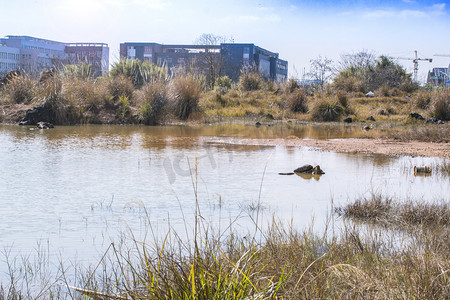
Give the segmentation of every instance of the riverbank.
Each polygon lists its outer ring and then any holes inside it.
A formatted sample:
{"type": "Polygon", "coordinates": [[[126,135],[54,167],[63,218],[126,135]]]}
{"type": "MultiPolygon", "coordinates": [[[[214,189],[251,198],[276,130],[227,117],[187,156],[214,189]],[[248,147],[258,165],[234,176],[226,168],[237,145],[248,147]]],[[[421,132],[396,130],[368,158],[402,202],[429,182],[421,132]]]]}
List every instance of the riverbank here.
{"type": "Polygon", "coordinates": [[[426,156],[450,158],[450,143],[435,143],[415,141],[402,141],[386,138],[359,138],[337,139],[300,139],[296,137],[292,137],[287,139],[238,139],[223,141],[223,143],[228,143],[240,145],[281,146],[299,147],[300,146],[311,147],[326,151],[357,153],[369,153],[391,155],[426,156]]]}

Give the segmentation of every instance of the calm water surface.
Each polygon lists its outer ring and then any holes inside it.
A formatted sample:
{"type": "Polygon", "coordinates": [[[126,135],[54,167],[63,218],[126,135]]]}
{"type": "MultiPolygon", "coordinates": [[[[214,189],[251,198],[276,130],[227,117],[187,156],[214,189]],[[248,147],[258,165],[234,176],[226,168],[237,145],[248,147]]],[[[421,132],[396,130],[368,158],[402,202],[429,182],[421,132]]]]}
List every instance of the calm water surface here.
{"type": "Polygon", "coordinates": [[[444,160],[437,158],[420,158],[324,152],[304,147],[234,145],[226,141],[237,138],[283,138],[293,136],[304,138],[334,138],[359,137],[368,134],[355,127],[259,127],[240,125],[215,125],[199,127],[174,126],[166,127],[122,126],[94,126],[60,127],[50,130],[37,130],[16,126],[0,126],[0,191],[1,223],[0,248],[26,253],[44,244],[51,253],[70,258],[88,259],[103,253],[109,244],[122,238],[122,233],[131,229],[139,238],[147,231],[146,220],[150,219],[156,234],[165,234],[170,226],[183,234],[185,227],[192,228],[195,203],[193,181],[197,183],[198,200],[202,216],[208,222],[225,229],[232,219],[234,229],[246,232],[252,225],[249,215],[254,214],[259,201],[263,218],[270,219],[273,214],[285,221],[291,221],[300,229],[310,226],[313,218],[317,229],[323,228],[332,205],[342,204],[375,191],[399,199],[408,199],[424,201],[448,200],[450,185],[448,177],[435,173],[430,177],[413,177],[414,165],[437,165],[444,160]],[[298,176],[279,176],[278,172],[288,172],[304,164],[319,164],[326,173],[319,178],[302,178],[298,176]],[[197,181],[195,177],[195,160],[197,159],[197,181]]]}

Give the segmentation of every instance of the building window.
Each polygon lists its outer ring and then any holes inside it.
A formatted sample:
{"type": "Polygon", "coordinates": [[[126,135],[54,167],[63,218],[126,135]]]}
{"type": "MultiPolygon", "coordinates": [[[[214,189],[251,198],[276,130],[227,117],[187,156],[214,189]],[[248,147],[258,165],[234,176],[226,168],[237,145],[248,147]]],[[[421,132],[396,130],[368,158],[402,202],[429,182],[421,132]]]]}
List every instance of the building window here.
{"type": "Polygon", "coordinates": [[[244,47],[243,50],[243,59],[245,60],[249,60],[249,52],[250,54],[249,50],[249,47],[244,47]]]}

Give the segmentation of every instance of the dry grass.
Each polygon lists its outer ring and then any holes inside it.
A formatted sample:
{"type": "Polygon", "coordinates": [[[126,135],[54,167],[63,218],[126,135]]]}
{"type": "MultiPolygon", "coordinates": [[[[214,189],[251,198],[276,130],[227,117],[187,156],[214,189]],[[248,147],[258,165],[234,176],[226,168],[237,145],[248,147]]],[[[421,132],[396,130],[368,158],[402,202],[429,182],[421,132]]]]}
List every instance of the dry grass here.
{"type": "Polygon", "coordinates": [[[139,90],[135,91],[135,98],[140,108],[140,113],[142,118],[142,122],[147,125],[154,125],[159,124],[163,121],[164,110],[166,105],[168,101],[168,93],[166,84],[162,81],[154,81],[145,85],[139,90]]]}
{"type": "Polygon", "coordinates": [[[430,107],[431,112],[431,116],[437,119],[446,121],[450,121],[450,90],[446,90],[439,93],[434,94],[431,100],[430,107]]]}
{"type": "Polygon", "coordinates": [[[173,112],[175,116],[182,120],[187,120],[190,114],[198,110],[198,104],[202,91],[202,86],[198,80],[194,76],[190,75],[185,75],[174,78],[171,82],[170,85],[170,92],[172,101],[171,106],[173,112]]]}
{"type": "Polygon", "coordinates": [[[313,121],[320,122],[339,121],[344,114],[344,108],[336,101],[332,101],[324,99],[318,99],[312,104],[311,113],[311,120],[313,121]]]}
{"type": "Polygon", "coordinates": [[[378,194],[374,194],[369,198],[358,199],[344,207],[337,208],[336,211],[339,215],[354,219],[387,225],[400,228],[408,228],[416,226],[425,226],[429,227],[450,229],[450,205],[444,201],[441,203],[435,203],[403,202],[399,203],[390,198],[385,198],[378,194]]]}
{"type": "Polygon", "coordinates": [[[246,72],[241,78],[240,85],[234,86],[227,77],[220,78],[216,91],[203,90],[202,77],[184,73],[171,77],[151,77],[149,85],[162,85],[170,87],[166,97],[169,105],[167,110],[158,108],[150,109],[151,105],[144,100],[147,87],[139,85],[135,86],[130,78],[122,74],[94,79],[89,76],[79,76],[74,73],[63,72],[54,74],[50,79],[42,82],[25,75],[12,79],[0,92],[0,102],[5,111],[2,117],[4,122],[21,114],[9,111],[23,109],[27,105],[45,103],[49,98],[49,82],[59,81],[61,86],[57,97],[50,97],[61,105],[61,124],[94,123],[134,123],[157,124],[180,120],[188,120],[191,113],[196,112],[196,119],[208,122],[243,120],[250,121],[295,119],[301,121],[311,121],[318,122],[339,121],[346,116],[351,116],[354,121],[364,121],[372,115],[378,124],[399,125],[409,129],[412,125],[414,130],[394,131],[392,137],[403,140],[418,139],[418,140],[443,142],[449,141],[442,129],[427,129],[415,131],[415,126],[425,122],[409,119],[410,112],[420,113],[426,118],[433,117],[444,120],[449,118],[450,92],[442,91],[429,92],[419,91],[411,95],[406,95],[398,89],[380,89],[379,97],[367,98],[360,92],[345,93],[330,85],[323,92],[300,88],[294,79],[278,85],[272,82],[265,82],[258,73],[246,72]],[[170,118],[166,112],[171,112],[177,120],[170,118]]]}
{"type": "Polygon", "coordinates": [[[411,140],[426,142],[433,142],[446,143],[450,142],[450,138],[449,134],[450,130],[450,124],[445,124],[440,125],[430,124],[416,124],[408,125],[402,128],[394,130],[390,130],[387,135],[387,137],[402,141],[413,141],[411,140]]]}
{"type": "Polygon", "coordinates": [[[297,112],[304,113],[308,112],[308,106],[307,104],[308,100],[307,95],[305,89],[301,88],[297,88],[287,95],[286,104],[286,108],[292,112],[299,113],[297,112]]]}
{"type": "MultiPolygon", "coordinates": [[[[253,234],[241,235],[236,233],[214,234],[215,230],[199,219],[198,229],[190,242],[182,241],[176,233],[170,231],[163,240],[150,242],[136,241],[130,233],[127,243],[110,245],[100,263],[82,271],[76,279],[67,278],[62,270],[37,292],[45,298],[52,298],[50,294],[63,296],[61,287],[72,292],[66,298],[86,296],[95,299],[284,299],[444,299],[449,293],[449,278],[450,260],[448,242],[442,232],[443,228],[448,230],[448,220],[429,218],[437,214],[435,208],[424,209],[412,207],[403,210],[402,217],[406,222],[413,224],[434,224],[429,231],[408,231],[410,243],[398,243],[374,231],[366,232],[347,225],[336,236],[325,232],[320,236],[309,230],[300,232],[289,226],[284,226],[274,220],[270,227],[258,232],[259,239],[252,238],[253,234]]],[[[0,297],[6,298],[23,297],[27,296],[23,274],[19,272],[10,277],[13,282],[1,284],[0,297]]],[[[391,202],[366,205],[364,209],[379,209],[378,217],[393,206],[391,202]]]]}

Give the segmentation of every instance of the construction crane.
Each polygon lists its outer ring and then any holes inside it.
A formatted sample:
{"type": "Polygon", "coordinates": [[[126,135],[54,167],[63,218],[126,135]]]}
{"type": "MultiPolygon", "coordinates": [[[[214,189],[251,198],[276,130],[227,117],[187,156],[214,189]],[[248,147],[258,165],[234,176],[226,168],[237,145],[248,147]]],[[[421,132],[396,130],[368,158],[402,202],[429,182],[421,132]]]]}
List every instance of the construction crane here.
{"type": "Polygon", "coordinates": [[[417,82],[417,78],[418,72],[419,61],[429,61],[430,63],[432,62],[432,58],[418,58],[417,50],[415,50],[415,56],[414,58],[402,57],[398,57],[395,59],[411,60],[413,61],[414,67],[414,73],[413,80],[417,82]]]}
{"type": "Polygon", "coordinates": [[[450,57],[450,54],[435,54],[433,56],[450,57]]]}

